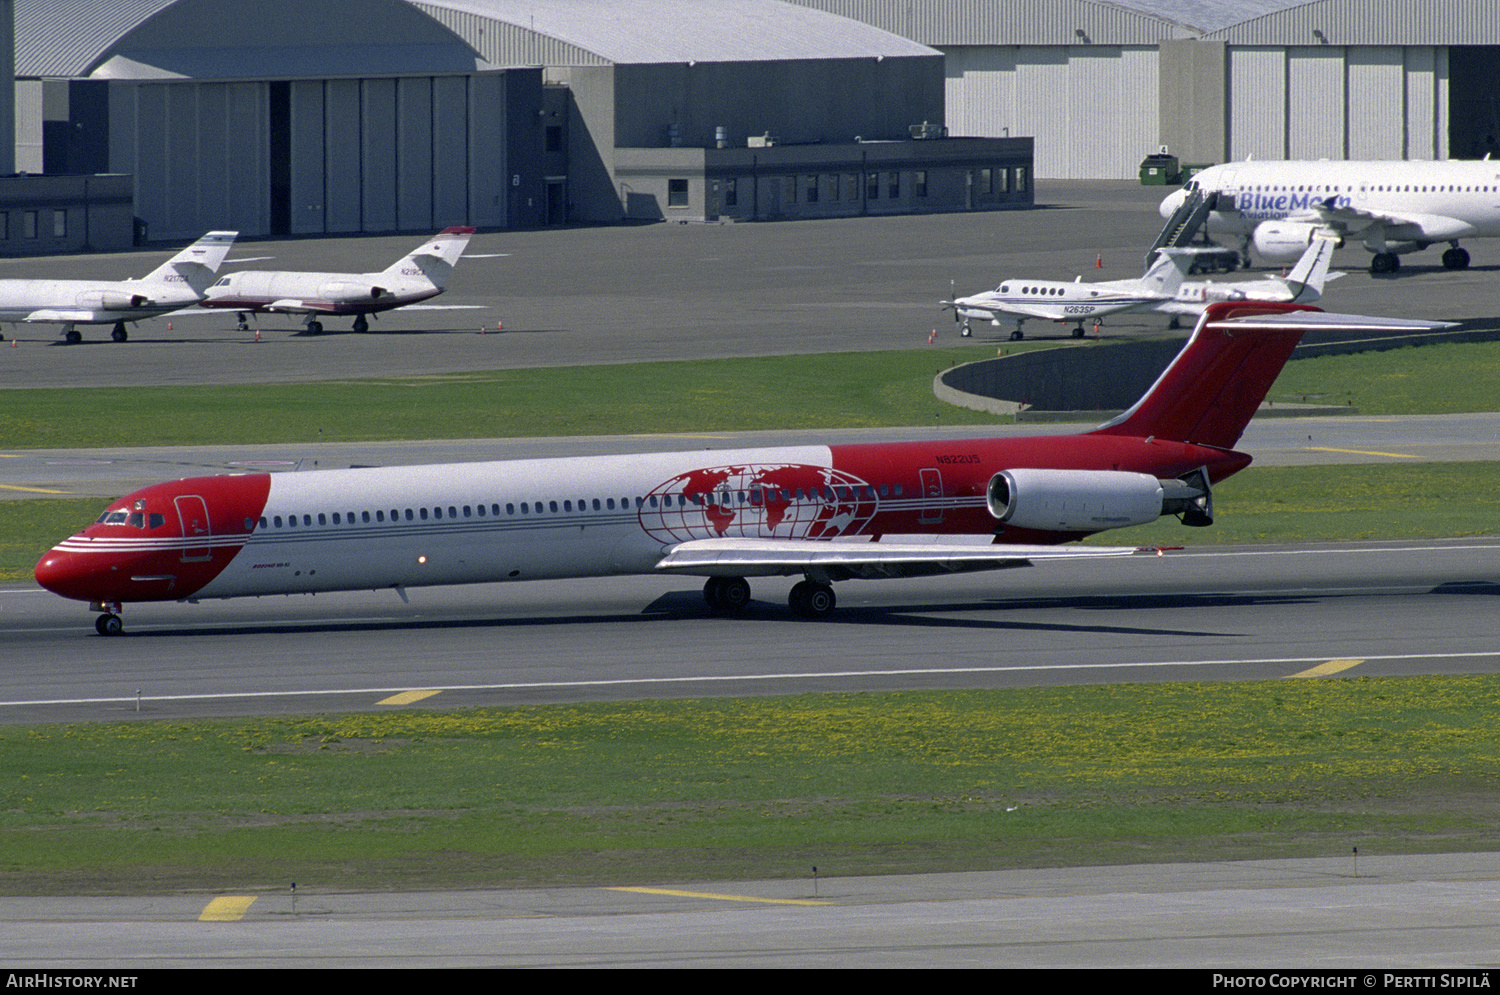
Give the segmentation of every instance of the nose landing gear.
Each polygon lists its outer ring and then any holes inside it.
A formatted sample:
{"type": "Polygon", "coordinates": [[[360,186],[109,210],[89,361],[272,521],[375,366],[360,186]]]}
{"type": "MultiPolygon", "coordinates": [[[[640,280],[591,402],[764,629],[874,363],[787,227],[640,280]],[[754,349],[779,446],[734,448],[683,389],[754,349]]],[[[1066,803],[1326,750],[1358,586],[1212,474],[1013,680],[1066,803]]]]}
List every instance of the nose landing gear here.
{"type": "Polygon", "coordinates": [[[123,622],[120,615],[121,605],[117,602],[109,603],[95,603],[90,606],[93,610],[104,612],[95,619],[95,627],[98,634],[102,636],[120,636],[123,632],[123,622]]]}

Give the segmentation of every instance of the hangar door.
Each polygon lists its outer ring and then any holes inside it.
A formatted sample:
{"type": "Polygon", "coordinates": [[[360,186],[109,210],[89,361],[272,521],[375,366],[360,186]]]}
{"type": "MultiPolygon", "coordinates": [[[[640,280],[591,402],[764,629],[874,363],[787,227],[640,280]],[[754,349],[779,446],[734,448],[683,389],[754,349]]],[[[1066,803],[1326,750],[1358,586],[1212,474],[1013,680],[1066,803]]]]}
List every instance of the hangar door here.
{"type": "Polygon", "coordinates": [[[235,229],[246,235],[427,231],[455,224],[502,226],[507,225],[506,148],[506,81],[503,73],[388,78],[227,82],[111,83],[109,124],[110,170],[136,175],[136,212],[147,223],[152,240],[193,238],[209,229],[235,229]]]}

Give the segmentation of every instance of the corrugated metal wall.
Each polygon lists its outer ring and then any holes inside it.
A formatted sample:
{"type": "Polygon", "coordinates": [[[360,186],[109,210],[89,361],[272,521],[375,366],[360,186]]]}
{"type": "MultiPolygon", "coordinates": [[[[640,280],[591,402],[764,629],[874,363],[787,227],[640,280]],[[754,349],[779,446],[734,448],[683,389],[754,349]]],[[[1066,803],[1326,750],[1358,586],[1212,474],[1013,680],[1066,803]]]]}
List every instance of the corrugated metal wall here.
{"type": "MultiPolygon", "coordinates": [[[[473,76],[314,80],[289,82],[289,221],[292,234],[423,231],[454,224],[506,225],[506,89],[502,73],[473,76]]],[[[148,222],[151,239],[190,238],[217,227],[237,230],[246,236],[272,234],[269,82],[181,83],[111,86],[110,169],[136,174],[138,215],[148,222]]]]}
{"type": "Polygon", "coordinates": [[[981,46],[946,49],[946,114],[950,135],[979,137],[1036,136],[1036,175],[1048,178],[1121,178],[1135,175],[1143,157],[1156,150],[1158,113],[1157,60],[1155,48],[1095,45],[1063,47],[981,46]]]}
{"type": "Polygon", "coordinates": [[[269,223],[268,140],[265,83],[116,84],[110,88],[110,171],[136,174],[136,213],[148,223],[153,239],[193,238],[215,228],[264,233],[269,223]]]}
{"type": "Polygon", "coordinates": [[[1244,46],[1230,48],[1231,159],[1431,159],[1447,157],[1447,121],[1446,50],[1427,47],[1308,47],[1244,46]]]}

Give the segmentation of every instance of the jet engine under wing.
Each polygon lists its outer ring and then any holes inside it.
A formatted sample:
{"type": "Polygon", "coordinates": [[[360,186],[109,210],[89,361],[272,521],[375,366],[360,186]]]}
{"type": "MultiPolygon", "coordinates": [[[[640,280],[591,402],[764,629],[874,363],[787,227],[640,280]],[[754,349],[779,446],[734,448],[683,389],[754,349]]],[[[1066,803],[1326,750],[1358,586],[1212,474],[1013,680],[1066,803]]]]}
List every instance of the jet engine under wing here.
{"type": "Polygon", "coordinates": [[[922,537],[911,537],[912,541],[835,541],[829,542],[748,538],[718,538],[687,541],[671,548],[655,568],[660,572],[704,576],[777,576],[821,573],[829,580],[915,577],[1031,566],[1035,560],[1128,555],[1140,552],[1136,547],[1037,546],[914,541],[922,537]]]}

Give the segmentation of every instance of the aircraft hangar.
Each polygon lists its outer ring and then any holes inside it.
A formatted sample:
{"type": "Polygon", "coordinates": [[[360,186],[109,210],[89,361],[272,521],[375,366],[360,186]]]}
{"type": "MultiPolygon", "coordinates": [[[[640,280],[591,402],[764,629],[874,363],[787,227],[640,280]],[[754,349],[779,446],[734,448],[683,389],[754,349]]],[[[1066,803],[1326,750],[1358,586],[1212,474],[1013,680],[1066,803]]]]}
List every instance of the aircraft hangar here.
{"type": "Polygon", "coordinates": [[[103,228],[135,227],[134,240],[183,240],[213,228],[235,228],[247,236],[429,231],[455,222],[493,228],[643,218],[792,218],[1029,206],[1035,178],[1134,178],[1143,158],[1164,144],[1186,164],[1245,158],[1457,158],[1496,150],[1500,119],[1492,82],[1500,73],[1500,25],[1488,0],[934,0],[356,0],[0,0],[14,14],[15,169],[48,179],[0,187],[0,254],[121,247],[103,228]]]}
{"type": "Polygon", "coordinates": [[[947,122],[954,134],[1035,136],[1037,177],[1118,179],[1134,177],[1143,157],[1164,144],[1185,163],[1214,163],[1246,158],[1475,159],[1495,149],[1500,120],[1493,82],[1500,77],[1500,23],[1493,0],[1008,0],[945,0],[928,4],[895,0],[792,0],[887,29],[945,53],[947,122]]]}
{"type": "MultiPolygon", "coordinates": [[[[16,0],[17,170],[36,174],[131,174],[138,240],[189,240],[210,229],[235,229],[248,236],[433,230],[452,224],[502,226],[532,223],[539,195],[534,164],[540,150],[540,69],[493,67],[447,29],[403,0],[121,0],[16,0]]],[[[76,224],[63,211],[52,211],[57,233],[71,238],[91,223],[82,210],[76,224]]],[[[45,252],[46,223],[31,243],[45,252]]]]}

